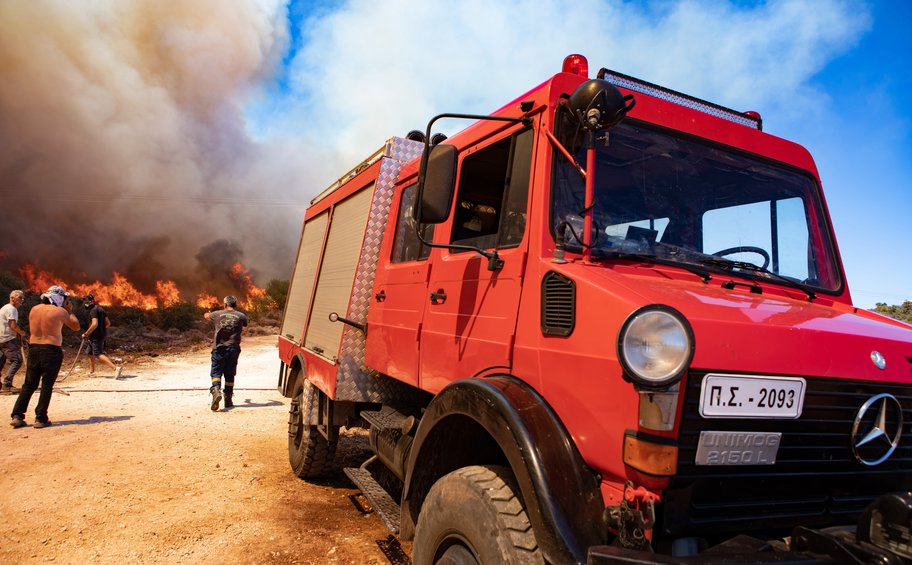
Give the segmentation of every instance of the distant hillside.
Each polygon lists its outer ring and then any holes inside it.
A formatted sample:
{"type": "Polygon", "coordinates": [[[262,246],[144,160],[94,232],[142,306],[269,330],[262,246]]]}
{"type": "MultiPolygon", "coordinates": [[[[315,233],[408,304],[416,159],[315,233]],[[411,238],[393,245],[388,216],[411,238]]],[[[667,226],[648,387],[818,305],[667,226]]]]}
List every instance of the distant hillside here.
{"type": "Polygon", "coordinates": [[[902,305],[888,305],[884,303],[877,303],[875,307],[872,311],[912,324],[912,301],[908,300],[905,300],[902,305]]]}

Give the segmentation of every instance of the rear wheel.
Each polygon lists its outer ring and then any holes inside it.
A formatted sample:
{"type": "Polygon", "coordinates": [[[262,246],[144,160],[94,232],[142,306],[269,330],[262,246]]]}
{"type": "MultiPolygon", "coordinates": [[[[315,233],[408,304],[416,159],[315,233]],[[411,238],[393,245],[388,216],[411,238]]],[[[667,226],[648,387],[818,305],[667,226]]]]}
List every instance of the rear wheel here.
{"type": "Polygon", "coordinates": [[[469,466],[454,471],[439,479],[432,487],[422,507],[416,528],[413,549],[413,562],[417,565],[467,565],[497,563],[512,564],[536,564],[544,562],[524,506],[517,494],[518,490],[513,484],[512,474],[507,468],[495,466],[469,466]]]}
{"type": "MultiPolygon", "coordinates": [[[[295,382],[289,415],[288,436],[289,462],[295,474],[300,478],[317,478],[335,470],[334,461],[337,444],[335,440],[330,441],[319,431],[317,425],[305,423],[305,421],[313,421],[308,416],[311,412],[317,410],[320,391],[299,374],[295,382]]],[[[334,432],[331,437],[338,437],[334,432]]],[[[333,431],[339,430],[337,425],[333,431]]]]}

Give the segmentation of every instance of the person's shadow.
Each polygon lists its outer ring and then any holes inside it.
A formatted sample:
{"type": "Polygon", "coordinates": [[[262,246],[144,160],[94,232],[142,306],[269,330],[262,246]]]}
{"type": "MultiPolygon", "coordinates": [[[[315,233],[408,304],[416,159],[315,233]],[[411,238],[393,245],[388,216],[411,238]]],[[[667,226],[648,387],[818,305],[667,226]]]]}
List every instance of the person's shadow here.
{"type": "MultiPolygon", "coordinates": [[[[139,375],[123,374],[121,376],[115,379],[119,381],[122,380],[134,379],[139,377],[139,375]]],[[[114,376],[110,378],[114,379],[114,376]]]]}
{"type": "Polygon", "coordinates": [[[241,408],[252,408],[261,407],[280,406],[284,404],[283,402],[276,400],[271,400],[267,402],[253,402],[250,398],[246,398],[242,403],[234,403],[234,409],[241,408]]]}
{"type": "Polygon", "coordinates": [[[113,417],[101,416],[92,416],[88,418],[77,420],[59,420],[53,422],[53,426],[78,425],[87,425],[110,422],[117,422],[129,420],[133,418],[133,416],[117,416],[113,417]]]}

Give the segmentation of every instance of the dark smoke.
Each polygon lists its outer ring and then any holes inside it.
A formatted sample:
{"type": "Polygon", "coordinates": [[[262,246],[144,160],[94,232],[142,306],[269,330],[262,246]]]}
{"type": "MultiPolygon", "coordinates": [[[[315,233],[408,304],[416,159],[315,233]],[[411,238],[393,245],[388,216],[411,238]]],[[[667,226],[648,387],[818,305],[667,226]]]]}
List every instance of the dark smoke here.
{"type": "Polygon", "coordinates": [[[0,3],[0,256],[0,269],[14,271],[26,261],[72,282],[107,281],[115,271],[128,276],[143,292],[152,290],[156,279],[173,279],[185,294],[206,290],[207,279],[199,274],[212,266],[202,261],[225,240],[245,243],[230,251],[234,256],[247,258],[262,287],[271,278],[289,278],[304,206],[311,193],[302,157],[293,147],[252,139],[243,117],[244,102],[277,66],[287,40],[281,3],[273,0],[119,0],[115,2],[36,2],[15,0],[0,3]]]}
{"type": "Polygon", "coordinates": [[[195,272],[198,279],[196,284],[219,298],[229,294],[244,294],[243,281],[234,276],[232,270],[237,263],[243,263],[243,251],[238,242],[221,239],[202,247],[195,257],[197,262],[195,272]]]}

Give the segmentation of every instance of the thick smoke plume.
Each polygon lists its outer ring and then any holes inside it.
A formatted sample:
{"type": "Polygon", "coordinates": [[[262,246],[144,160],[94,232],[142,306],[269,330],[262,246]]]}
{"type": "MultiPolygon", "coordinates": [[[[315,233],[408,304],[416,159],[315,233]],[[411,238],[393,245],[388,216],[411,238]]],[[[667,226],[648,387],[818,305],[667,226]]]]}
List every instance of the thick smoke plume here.
{"type": "Polygon", "coordinates": [[[241,261],[260,275],[262,285],[272,277],[287,278],[304,208],[299,157],[293,147],[266,144],[252,139],[244,127],[243,104],[276,67],[287,45],[284,10],[277,0],[99,0],[91,2],[11,0],[0,3],[0,246],[0,269],[12,270],[31,262],[70,281],[109,279],[116,270],[144,290],[154,289],[155,280],[168,279],[192,286],[187,293],[208,289],[206,277],[217,277],[211,254],[220,250],[231,255],[219,259],[217,264],[241,261]]]}

